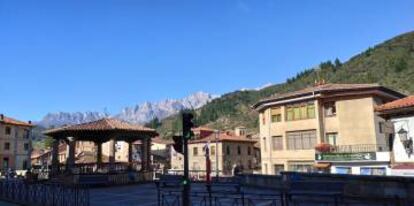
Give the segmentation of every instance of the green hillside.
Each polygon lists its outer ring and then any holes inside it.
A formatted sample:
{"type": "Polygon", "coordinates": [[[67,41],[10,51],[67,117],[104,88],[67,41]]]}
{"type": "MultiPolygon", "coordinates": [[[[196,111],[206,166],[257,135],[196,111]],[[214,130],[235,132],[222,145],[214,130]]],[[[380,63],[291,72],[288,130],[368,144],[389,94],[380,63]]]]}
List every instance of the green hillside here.
{"type": "MultiPolygon", "coordinates": [[[[343,64],[338,60],[322,62],[317,69],[308,69],[301,72],[294,77],[287,79],[286,83],[271,86],[258,91],[239,91],[226,94],[221,97],[214,100],[196,111],[196,121],[198,125],[207,125],[213,128],[222,129],[231,129],[238,125],[242,125],[252,129],[252,132],[257,131],[258,123],[257,113],[249,107],[260,99],[274,94],[292,91],[313,85],[316,79],[325,79],[326,82],[333,83],[377,83],[400,91],[407,94],[414,93],[414,85],[412,82],[414,79],[414,32],[409,32],[384,42],[353,57],[343,64]]],[[[157,129],[161,135],[166,136],[175,131],[179,128],[179,115],[175,115],[163,120],[161,124],[157,124],[157,129]]]]}

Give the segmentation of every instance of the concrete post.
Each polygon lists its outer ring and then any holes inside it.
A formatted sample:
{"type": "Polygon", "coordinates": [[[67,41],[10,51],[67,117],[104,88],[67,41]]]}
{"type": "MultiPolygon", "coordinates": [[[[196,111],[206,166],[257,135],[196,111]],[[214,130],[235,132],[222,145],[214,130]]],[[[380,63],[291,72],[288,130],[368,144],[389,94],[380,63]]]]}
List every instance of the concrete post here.
{"type": "Polygon", "coordinates": [[[53,140],[52,149],[52,175],[55,175],[59,173],[59,159],[58,155],[59,145],[59,140],[55,139],[53,140]]]}

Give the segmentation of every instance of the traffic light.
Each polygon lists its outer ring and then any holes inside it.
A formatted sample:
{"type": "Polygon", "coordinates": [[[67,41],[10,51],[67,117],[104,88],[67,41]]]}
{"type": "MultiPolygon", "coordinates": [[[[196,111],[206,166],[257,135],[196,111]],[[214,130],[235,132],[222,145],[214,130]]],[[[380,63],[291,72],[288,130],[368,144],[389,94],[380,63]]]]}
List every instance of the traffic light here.
{"type": "Polygon", "coordinates": [[[183,145],[182,136],[173,136],[173,140],[174,142],[173,147],[176,152],[183,154],[183,145]]]}
{"type": "Polygon", "coordinates": [[[191,129],[194,127],[193,118],[194,118],[193,114],[189,113],[184,113],[182,114],[183,126],[183,138],[187,139],[187,140],[192,138],[194,135],[191,129]]]}

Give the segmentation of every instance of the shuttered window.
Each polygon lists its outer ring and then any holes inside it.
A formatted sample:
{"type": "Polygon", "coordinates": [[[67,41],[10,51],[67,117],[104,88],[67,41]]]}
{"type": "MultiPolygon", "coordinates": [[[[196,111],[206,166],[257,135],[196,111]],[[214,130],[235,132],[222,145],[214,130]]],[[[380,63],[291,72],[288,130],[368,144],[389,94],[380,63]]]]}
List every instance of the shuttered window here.
{"type": "Polygon", "coordinates": [[[287,135],[287,141],[288,145],[287,146],[289,150],[296,150],[313,149],[316,143],[316,130],[311,130],[307,131],[302,131],[288,132],[287,135]]]}

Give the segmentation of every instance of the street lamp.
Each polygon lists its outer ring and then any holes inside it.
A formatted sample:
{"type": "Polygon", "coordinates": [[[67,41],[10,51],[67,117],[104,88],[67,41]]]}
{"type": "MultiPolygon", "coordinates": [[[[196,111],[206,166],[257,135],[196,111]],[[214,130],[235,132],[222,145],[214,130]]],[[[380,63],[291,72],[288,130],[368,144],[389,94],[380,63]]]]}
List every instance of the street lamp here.
{"type": "Polygon", "coordinates": [[[410,156],[413,152],[413,139],[408,137],[408,133],[405,129],[401,128],[398,132],[398,135],[402,144],[403,144],[405,150],[408,156],[410,156]]]}

